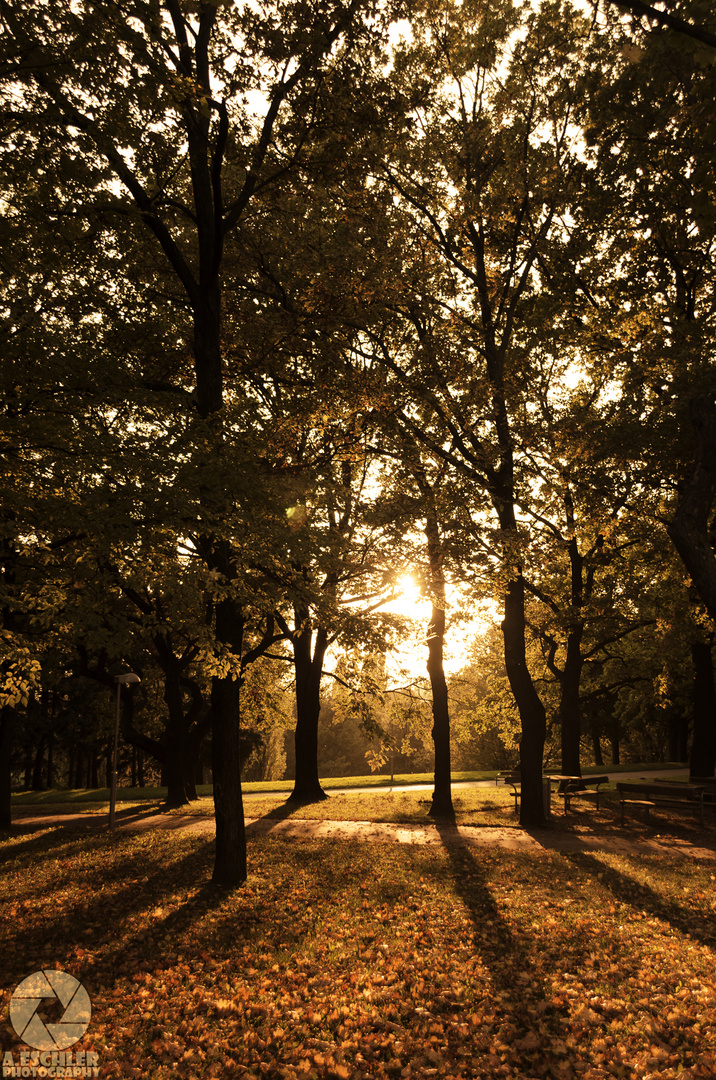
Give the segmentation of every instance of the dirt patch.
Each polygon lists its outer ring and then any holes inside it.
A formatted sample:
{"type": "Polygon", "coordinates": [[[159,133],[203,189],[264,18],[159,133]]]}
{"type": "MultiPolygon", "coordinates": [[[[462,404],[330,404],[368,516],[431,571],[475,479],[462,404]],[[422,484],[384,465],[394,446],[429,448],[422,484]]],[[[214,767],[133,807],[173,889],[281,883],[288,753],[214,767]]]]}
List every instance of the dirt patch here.
{"type": "MultiPolygon", "coordinates": [[[[496,847],[514,851],[533,851],[550,850],[562,852],[608,851],[621,854],[654,854],[686,856],[703,859],[716,859],[716,838],[712,832],[681,835],[647,834],[634,828],[615,829],[599,823],[584,826],[571,823],[566,830],[555,823],[543,829],[526,830],[518,826],[450,826],[380,823],[365,821],[328,821],[263,817],[246,820],[248,835],[272,835],[294,839],[356,839],[371,842],[421,845],[438,843],[469,846],[473,848],[496,847]]],[[[155,811],[129,814],[117,821],[117,831],[144,831],[152,829],[214,832],[213,815],[181,814],[165,814],[155,811]]],[[[107,829],[107,818],[97,814],[42,814],[19,814],[12,831],[27,832],[56,827],[85,831],[107,829]]]]}

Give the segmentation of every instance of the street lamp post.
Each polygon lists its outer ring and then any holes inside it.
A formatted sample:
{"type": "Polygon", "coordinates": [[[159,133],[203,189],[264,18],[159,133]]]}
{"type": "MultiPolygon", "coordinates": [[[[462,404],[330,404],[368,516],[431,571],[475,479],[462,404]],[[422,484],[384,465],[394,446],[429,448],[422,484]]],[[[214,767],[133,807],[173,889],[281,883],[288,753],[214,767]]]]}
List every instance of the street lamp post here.
{"type": "Polygon", "coordinates": [[[142,680],[135,674],[130,672],[122,675],[115,676],[115,681],[117,685],[116,708],[116,714],[113,751],[109,819],[109,830],[115,830],[115,813],[117,782],[118,748],[120,713],[120,697],[122,684],[138,684],[142,680]]]}

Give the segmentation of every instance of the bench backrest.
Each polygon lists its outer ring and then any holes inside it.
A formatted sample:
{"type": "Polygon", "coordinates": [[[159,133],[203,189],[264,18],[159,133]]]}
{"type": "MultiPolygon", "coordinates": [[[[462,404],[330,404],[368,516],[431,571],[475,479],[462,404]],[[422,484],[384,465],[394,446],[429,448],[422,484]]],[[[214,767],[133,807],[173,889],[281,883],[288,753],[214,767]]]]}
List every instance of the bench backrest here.
{"type": "Polygon", "coordinates": [[[616,784],[618,792],[651,794],[663,797],[670,797],[684,800],[697,801],[701,799],[703,789],[685,784],[670,782],[620,782],[616,784]]]}

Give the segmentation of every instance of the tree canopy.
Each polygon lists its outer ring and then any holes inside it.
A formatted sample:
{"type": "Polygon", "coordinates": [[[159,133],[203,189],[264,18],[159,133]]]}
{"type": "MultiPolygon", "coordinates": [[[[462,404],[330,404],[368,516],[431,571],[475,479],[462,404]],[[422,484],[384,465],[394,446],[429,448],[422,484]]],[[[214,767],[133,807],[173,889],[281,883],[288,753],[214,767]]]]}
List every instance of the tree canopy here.
{"type": "MultiPolygon", "coordinates": [[[[64,679],[93,676],[111,681],[127,664],[158,672],[168,719],[143,745],[172,763],[178,800],[191,790],[187,761],[210,728],[217,831],[216,882],[235,885],[246,876],[240,773],[249,746],[242,734],[242,692],[254,663],[292,669],[296,682],[296,798],[316,798],[321,691],[329,672],[358,696],[364,692],[341,675],[340,651],[382,652],[396,631],[396,620],[380,616],[400,567],[417,567],[433,612],[426,629],[437,773],[433,812],[450,816],[450,723],[442,647],[450,637],[449,582],[499,610],[504,678],[520,721],[521,822],[543,820],[541,781],[546,740],[560,730],[562,770],[577,774],[589,725],[621,682],[617,668],[631,648],[647,672],[645,629],[680,620],[701,684],[714,676],[709,662],[715,614],[716,376],[714,367],[714,20],[688,1],[663,10],[639,3],[606,2],[591,13],[562,0],[536,6],[477,0],[216,3],[209,0],[130,0],[120,5],[5,1],[2,5],[2,728],[4,818],[8,821],[12,731],[64,679]]],[[[262,712],[247,689],[244,727],[262,712]]]]}

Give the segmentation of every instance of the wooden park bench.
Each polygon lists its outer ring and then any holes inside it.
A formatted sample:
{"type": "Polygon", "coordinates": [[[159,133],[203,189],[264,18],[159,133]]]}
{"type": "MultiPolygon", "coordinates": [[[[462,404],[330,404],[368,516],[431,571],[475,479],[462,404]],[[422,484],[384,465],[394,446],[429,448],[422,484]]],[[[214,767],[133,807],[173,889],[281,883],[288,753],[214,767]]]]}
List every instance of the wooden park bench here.
{"type": "Polygon", "coordinates": [[[521,780],[521,775],[519,770],[514,770],[498,773],[496,779],[496,783],[501,782],[513,789],[511,794],[514,799],[514,809],[516,814],[518,811],[521,780]]]}
{"type": "Polygon", "coordinates": [[[659,805],[689,808],[698,812],[700,824],[703,828],[703,803],[704,787],[700,785],[663,781],[645,781],[633,782],[619,781],[616,786],[620,799],[620,824],[624,824],[624,806],[641,806],[645,809],[647,822],[649,822],[649,812],[652,807],[659,805]]]}
{"type": "Polygon", "coordinates": [[[609,777],[605,775],[589,775],[581,778],[574,776],[550,776],[550,780],[557,785],[557,794],[564,799],[565,813],[569,812],[572,798],[595,798],[597,810],[599,808],[599,786],[609,783],[609,777]]]}

